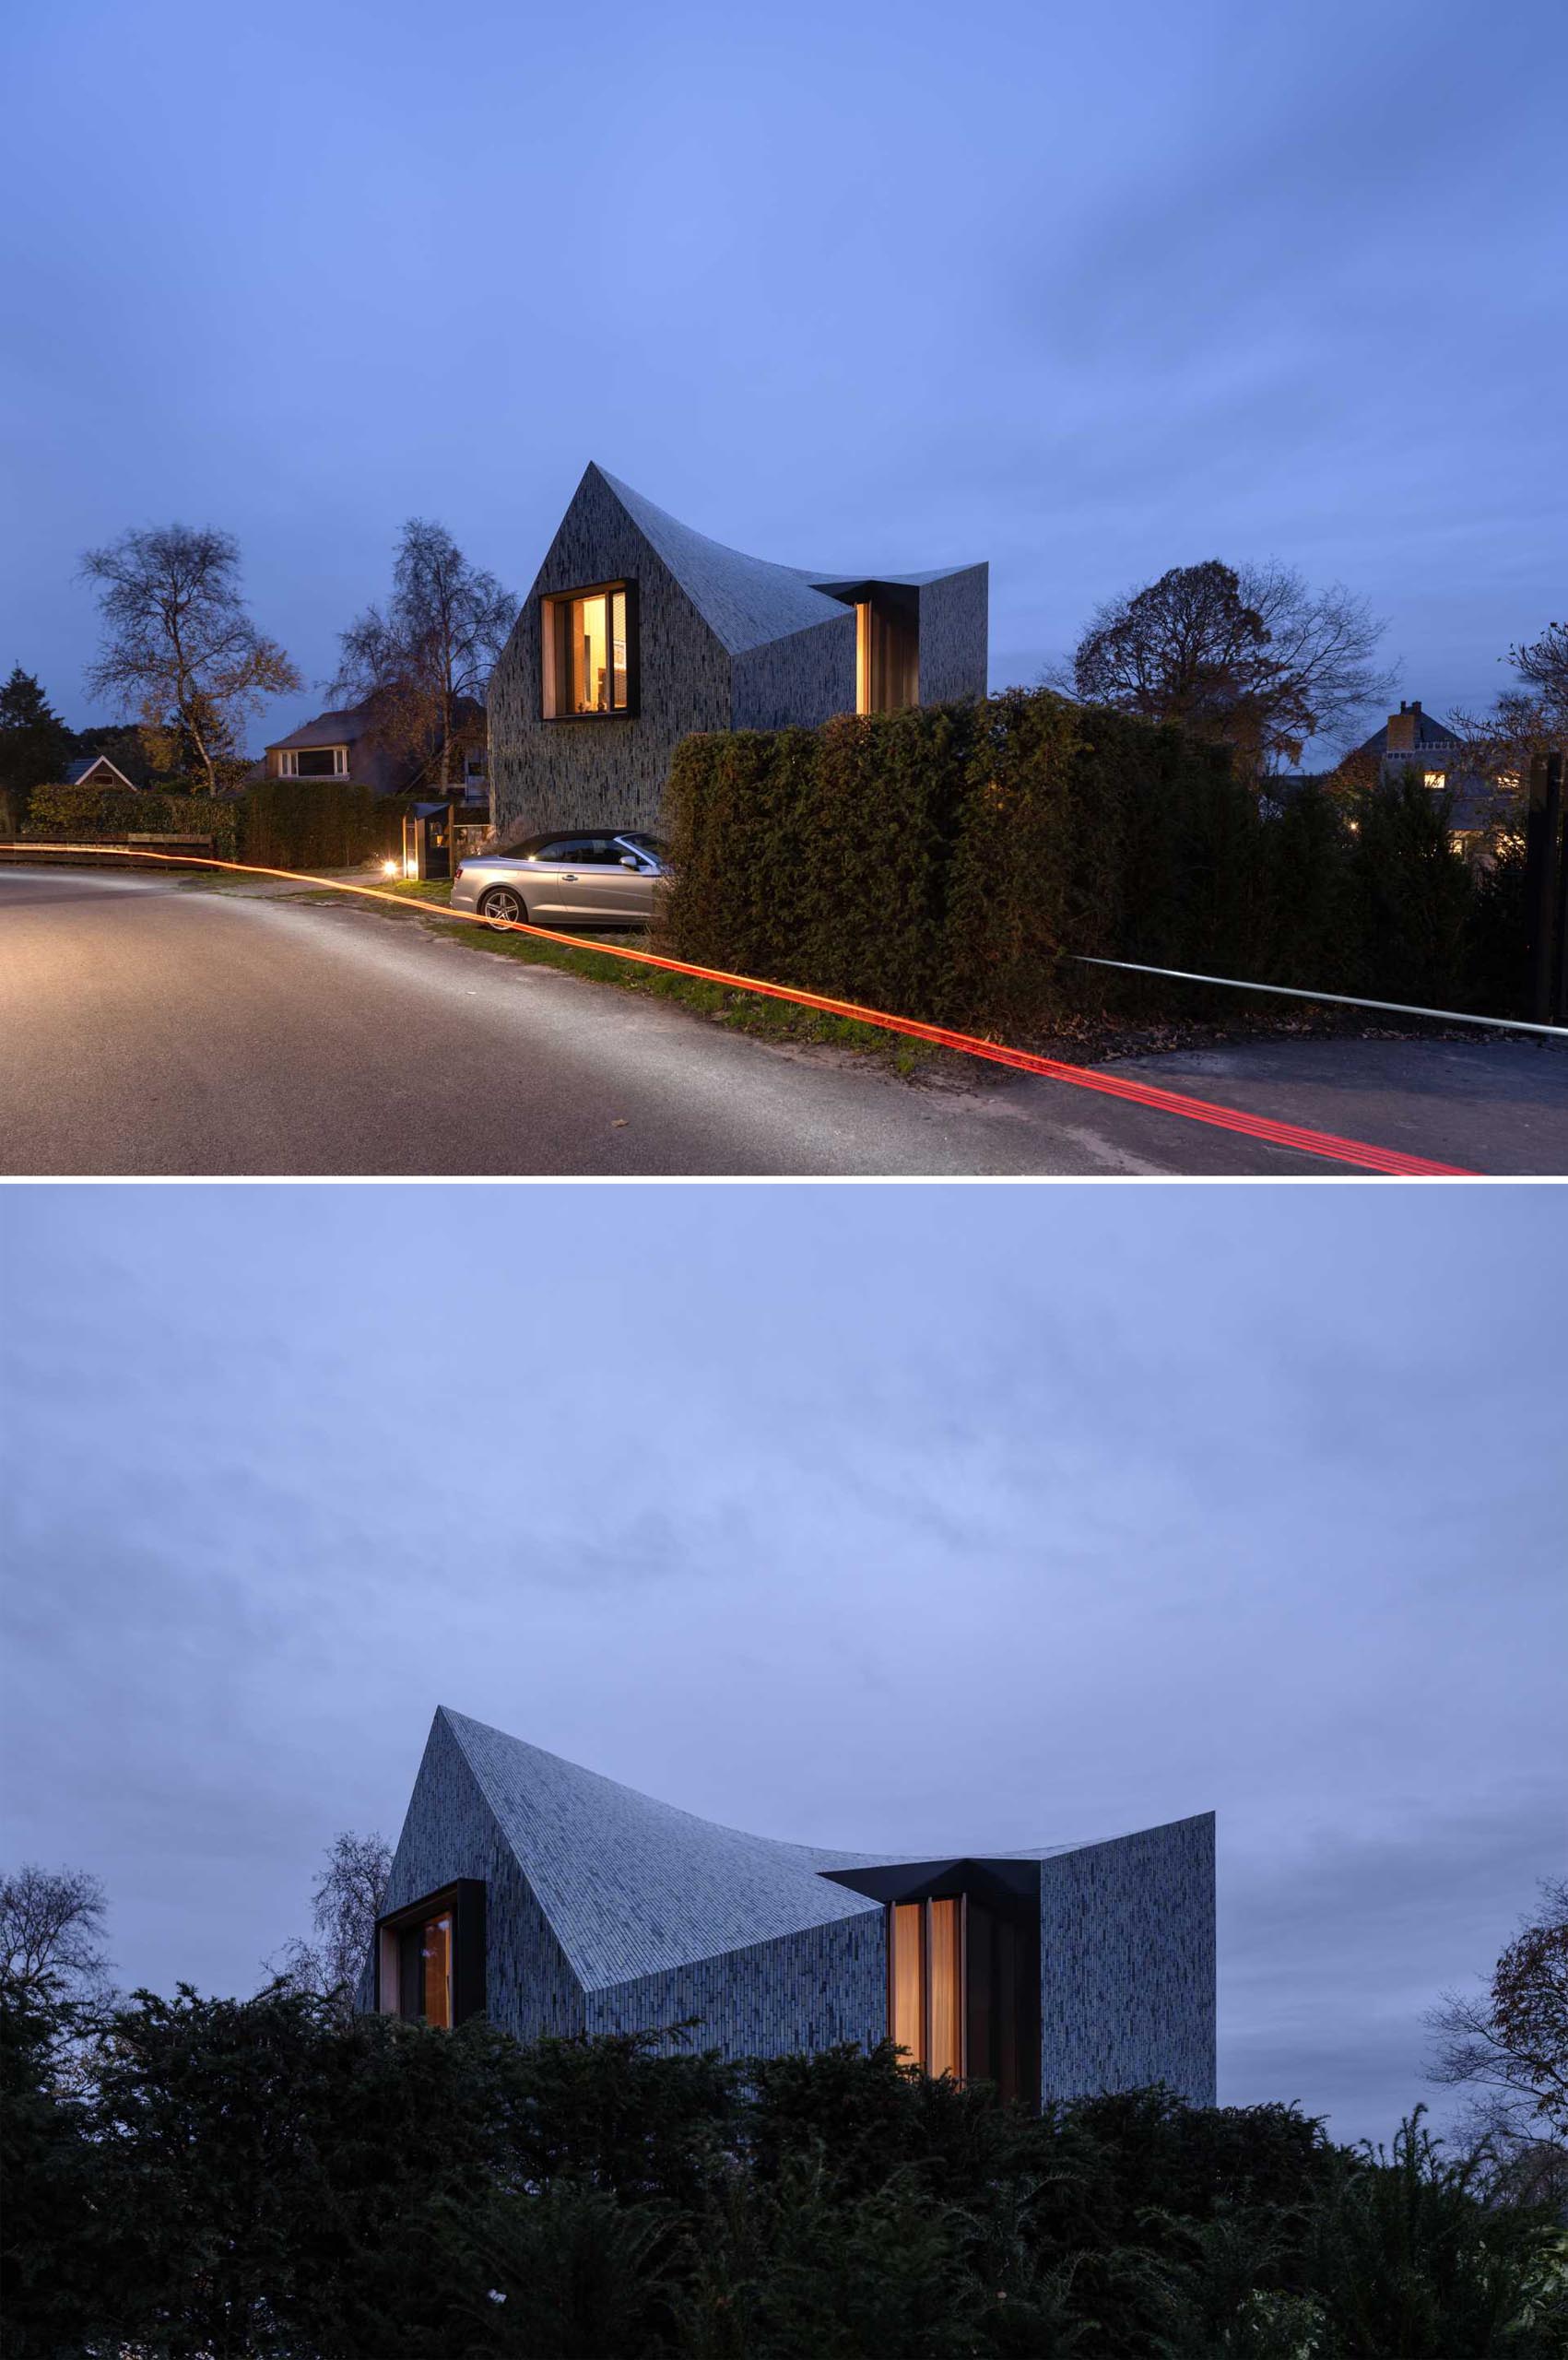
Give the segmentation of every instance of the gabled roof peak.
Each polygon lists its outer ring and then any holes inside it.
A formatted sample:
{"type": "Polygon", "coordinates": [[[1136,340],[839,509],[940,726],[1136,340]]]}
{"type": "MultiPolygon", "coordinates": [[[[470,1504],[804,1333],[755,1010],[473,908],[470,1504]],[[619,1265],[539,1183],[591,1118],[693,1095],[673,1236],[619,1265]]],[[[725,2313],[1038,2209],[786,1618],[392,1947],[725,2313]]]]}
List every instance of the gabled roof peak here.
{"type": "Polygon", "coordinates": [[[689,527],[595,461],[589,463],[583,482],[596,478],[620,505],[729,653],[734,655],[828,622],[842,621],[856,587],[874,581],[916,588],[968,568],[948,568],[922,573],[891,574],[869,569],[800,568],[750,556],[689,527]]]}

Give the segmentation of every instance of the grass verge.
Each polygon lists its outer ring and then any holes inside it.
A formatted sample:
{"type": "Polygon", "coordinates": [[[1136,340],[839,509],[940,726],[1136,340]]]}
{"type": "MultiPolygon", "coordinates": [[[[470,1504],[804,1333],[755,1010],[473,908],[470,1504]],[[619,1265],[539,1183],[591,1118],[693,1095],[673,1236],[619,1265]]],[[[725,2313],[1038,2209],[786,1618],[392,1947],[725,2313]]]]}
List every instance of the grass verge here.
{"type": "MultiPolygon", "coordinates": [[[[973,1081],[969,1062],[929,1044],[849,1020],[654,968],[646,968],[595,951],[588,935],[580,950],[525,935],[493,932],[460,920],[441,920],[451,890],[444,881],[419,882],[400,879],[379,889],[408,903],[429,929],[478,951],[528,964],[546,966],[643,996],[672,1001],[712,1022],[777,1043],[830,1047],[867,1056],[903,1077],[930,1076],[934,1067],[951,1067],[973,1081]]],[[[350,897],[306,891],[294,899],[355,907],[350,897]]],[[[633,950],[652,947],[645,934],[625,932],[613,938],[633,950]]],[[[358,903],[361,909],[386,908],[384,904],[358,903]]]]}

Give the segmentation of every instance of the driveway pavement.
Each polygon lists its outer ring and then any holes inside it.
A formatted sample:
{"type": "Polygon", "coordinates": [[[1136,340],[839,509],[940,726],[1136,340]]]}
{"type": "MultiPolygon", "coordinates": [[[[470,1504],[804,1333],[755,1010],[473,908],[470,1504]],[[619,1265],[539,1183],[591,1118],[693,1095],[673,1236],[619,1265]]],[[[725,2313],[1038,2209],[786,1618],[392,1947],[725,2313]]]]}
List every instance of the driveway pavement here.
{"type": "MultiPolygon", "coordinates": [[[[184,890],[171,878],[0,867],[0,1171],[13,1174],[997,1175],[1330,1174],[1341,1167],[1050,1081],[986,1076],[973,1087],[909,1084],[860,1056],[767,1044],[707,1022],[682,1008],[476,952],[395,915],[184,890]]],[[[1568,1173],[1568,1054],[1519,1040],[1476,1043],[1284,1042],[1131,1061],[1118,1068],[1240,1107],[1492,1173],[1568,1173]]]]}

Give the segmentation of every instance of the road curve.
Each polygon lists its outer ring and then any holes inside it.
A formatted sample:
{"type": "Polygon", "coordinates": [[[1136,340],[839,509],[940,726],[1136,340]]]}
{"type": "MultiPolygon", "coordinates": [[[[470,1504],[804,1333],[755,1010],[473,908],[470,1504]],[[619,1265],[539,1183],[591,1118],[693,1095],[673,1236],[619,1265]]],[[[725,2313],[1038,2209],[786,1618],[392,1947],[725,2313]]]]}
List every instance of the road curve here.
{"type": "MultiPolygon", "coordinates": [[[[0,867],[0,1171],[11,1175],[937,1175],[1329,1174],[1340,1167],[1055,1083],[1019,1078],[964,1088],[909,1086],[863,1058],[771,1045],[703,1021],[679,1007],[476,952],[397,915],[188,889],[161,876],[0,867]]],[[[1485,1110],[1461,1092],[1458,1122],[1434,1121],[1432,1094],[1319,1088],[1310,1105],[1287,1073],[1250,1080],[1244,1067],[1197,1076],[1160,1059],[1136,1068],[1173,1088],[1454,1162],[1472,1162],[1485,1110]]],[[[1521,1152],[1558,1161],[1493,1163],[1489,1169],[1568,1169],[1568,1092],[1557,1137],[1530,1118],[1521,1152]]]]}

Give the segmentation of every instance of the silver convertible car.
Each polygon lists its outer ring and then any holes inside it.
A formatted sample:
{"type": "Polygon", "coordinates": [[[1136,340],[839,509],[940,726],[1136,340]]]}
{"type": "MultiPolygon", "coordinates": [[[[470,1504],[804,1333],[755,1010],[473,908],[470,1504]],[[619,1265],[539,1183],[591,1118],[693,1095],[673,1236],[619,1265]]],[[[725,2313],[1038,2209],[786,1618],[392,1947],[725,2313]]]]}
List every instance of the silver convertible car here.
{"type": "Polygon", "coordinates": [[[653,916],[655,896],[666,873],[664,847],[649,834],[629,830],[616,834],[560,833],[535,836],[501,853],[475,856],[462,861],[451,890],[450,906],[476,912],[499,926],[520,923],[554,927],[596,930],[646,926],[653,916]]]}

